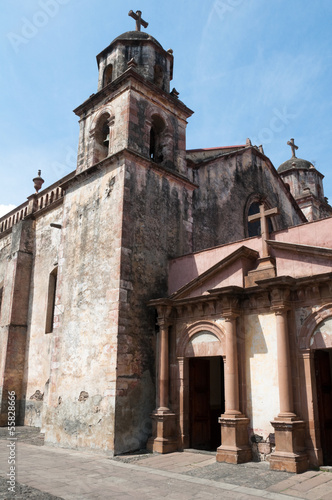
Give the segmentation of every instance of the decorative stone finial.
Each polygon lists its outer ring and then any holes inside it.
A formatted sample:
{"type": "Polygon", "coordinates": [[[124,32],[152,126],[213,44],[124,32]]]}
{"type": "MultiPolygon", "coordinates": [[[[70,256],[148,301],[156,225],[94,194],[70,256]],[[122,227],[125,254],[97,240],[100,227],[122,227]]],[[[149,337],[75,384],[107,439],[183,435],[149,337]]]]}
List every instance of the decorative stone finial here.
{"type": "Polygon", "coordinates": [[[174,87],[170,93],[171,95],[177,98],[178,98],[179,94],[179,93],[174,87]]]}
{"type": "Polygon", "coordinates": [[[246,140],[246,147],[248,147],[252,146],[251,140],[248,138],[246,140]]]}
{"type": "Polygon", "coordinates": [[[142,19],[142,13],[140,10],[136,11],[136,15],[131,9],[128,14],[131,17],[136,21],[136,31],[141,31],[141,26],[144,26],[142,27],[147,28],[148,27],[148,23],[142,19]]]}
{"type": "Polygon", "coordinates": [[[259,150],[263,155],[264,153],[263,145],[259,145],[259,150]]]}
{"type": "Polygon", "coordinates": [[[34,185],[34,187],[36,191],[36,193],[38,193],[42,186],[44,182],[44,181],[41,176],[41,170],[38,170],[38,177],[36,177],[33,179],[34,185]]]}
{"type": "Polygon", "coordinates": [[[294,142],[294,138],[291,138],[290,141],[287,142],[287,146],[288,144],[291,148],[292,150],[292,158],[296,158],[295,151],[296,150],[298,149],[298,145],[297,147],[294,142]]]}

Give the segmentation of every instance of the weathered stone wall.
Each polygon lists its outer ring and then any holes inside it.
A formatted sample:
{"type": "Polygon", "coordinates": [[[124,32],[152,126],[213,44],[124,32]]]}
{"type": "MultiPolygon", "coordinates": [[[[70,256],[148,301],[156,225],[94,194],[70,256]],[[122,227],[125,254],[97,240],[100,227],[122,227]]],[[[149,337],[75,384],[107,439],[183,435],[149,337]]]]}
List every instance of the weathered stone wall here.
{"type": "Polygon", "coordinates": [[[191,201],[192,191],[182,183],[168,177],[166,173],[160,173],[147,165],[142,166],[132,160],[126,166],[123,227],[119,329],[117,387],[115,452],[120,453],[139,448],[144,446],[151,431],[150,413],[155,407],[155,340],[154,336],[156,319],[154,309],[147,309],[147,302],[153,298],[167,296],[167,267],[168,259],[191,251],[191,201]]]}
{"type": "Polygon", "coordinates": [[[115,160],[113,164],[109,162],[87,176],[80,176],[67,189],[64,205],[63,222],[59,255],[58,284],[56,299],[56,316],[51,348],[51,374],[44,422],[47,442],[63,446],[97,448],[112,452],[114,437],[114,415],[116,380],[116,360],[118,325],[118,309],[120,289],[120,271],[124,169],[122,163],[115,160]]]}
{"type": "Polygon", "coordinates": [[[162,94],[158,95],[158,101],[156,98],[155,92],[136,82],[131,91],[130,107],[128,116],[129,120],[129,126],[128,147],[132,150],[150,159],[150,131],[153,124],[153,119],[156,115],[162,119],[165,126],[164,130],[160,133],[160,148],[163,160],[159,162],[161,166],[178,172],[187,176],[185,145],[186,145],[186,120],[187,116],[182,109],[180,111],[179,101],[171,98],[162,94]]]}
{"type": "MultiPolygon", "coordinates": [[[[12,234],[11,233],[3,236],[0,240],[0,287],[1,291],[0,306],[0,328],[3,329],[7,322],[8,314],[7,307],[4,303],[3,299],[4,291],[3,289],[7,266],[8,266],[8,258],[10,254],[12,234]]],[[[5,364],[6,360],[7,346],[7,335],[1,335],[0,338],[0,402],[2,401],[3,381],[5,364]]]]}
{"type": "Polygon", "coordinates": [[[284,187],[277,174],[263,159],[255,154],[252,148],[243,153],[233,154],[210,162],[206,165],[202,165],[194,171],[194,182],[199,183],[199,188],[194,192],[193,203],[194,231],[193,236],[193,247],[195,251],[242,239],[248,236],[246,229],[247,225],[246,217],[247,217],[248,202],[252,196],[257,195],[266,196],[268,204],[272,207],[278,207],[281,214],[273,219],[274,229],[280,229],[301,223],[303,221],[291,202],[284,187]]]}
{"type": "Polygon", "coordinates": [[[62,204],[37,218],[35,222],[34,255],[31,283],[29,313],[28,320],[27,341],[23,387],[25,403],[22,409],[23,413],[24,424],[38,427],[42,426],[42,419],[43,401],[47,394],[50,366],[52,332],[46,332],[46,318],[48,302],[48,287],[50,274],[58,264],[58,253],[61,234],[61,230],[50,226],[51,223],[62,224],[62,204]]]}
{"type": "Polygon", "coordinates": [[[281,176],[284,182],[289,185],[290,191],[295,198],[303,196],[305,188],[309,188],[312,194],[319,199],[324,200],[324,194],[322,176],[315,168],[305,169],[298,169],[294,168],[294,169],[281,174],[281,176]]]}
{"type": "Polygon", "coordinates": [[[126,118],[128,118],[129,96],[130,94],[128,88],[122,88],[121,91],[117,90],[108,93],[108,95],[97,101],[95,105],[92,103],[87,113],[84,113],[80,121],[80,127],[78,151],[77,170],[78,173],[90,167],[95,163],[102,159],[96,152],[98,139],[100,121],[104,116],[109,118],[109,124],[110,140],[108,150],[108,156],[116,153],[127,147],[128,141],[128,123],[126,118]]]}
{"type": "Polygon", "coordinates": [[[159,85],[164,91],[169,92],[170,82],[172,75],[171,71],[173,60],[173,56],[165,51],[154,43],[150,41],[142,42],[142,40],[124,41],[119,40],[106,49],[98,56],[99,62],[99,68],[98,91],[102,89],[104,85],[104,71],[107,65],[112,65],[112,81],[121,76],[128,68],[128,62],[133,58],[136,64],[136,71],[147,80],[153,83],[155,80],[155,74],[154,69],[157,64],[162,70],[159,85]]]}
{"type": "Polygon", "coordinates": [[[26,220],[18,223],[11,229],[11,238],[7,240],[2,256],[6,261],[6,265],[2,262],[3,281],[2,292],[0,335],[1,341],[1,361],[0,370],[2,393],[0,425],[7,425],[7,401],[8,391],[14,391],[16,398],[16,421],[20,423],[23,394],[23,383],[24,364],[28,318],[28,312],[34,236],[34,225],[32,220],[26,220]]]}
{"type": "MultiPolygon", "coordinates": [[[[0,287],[4,286],[3,285],[5,275],[8,262],[7,263],[7,259],[10,254],[12,235],[11,233],[0,238],[0,287]]],[[[0,321],[2,325],[2,320],[0,316],[0,321]]]]}

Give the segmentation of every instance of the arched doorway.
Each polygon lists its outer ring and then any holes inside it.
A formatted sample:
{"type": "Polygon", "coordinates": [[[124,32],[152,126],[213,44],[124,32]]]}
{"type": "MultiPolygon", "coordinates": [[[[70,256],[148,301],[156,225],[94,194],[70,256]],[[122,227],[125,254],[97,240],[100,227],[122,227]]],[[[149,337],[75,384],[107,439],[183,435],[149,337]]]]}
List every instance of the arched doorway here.
{"type": "Polygon", "coordinates": [[[319,349],[315,351],[314,357],[316,381],[317,401],[319,421],[320,438],[323,456],[324,465],[332,465],[332,349],[319,349]]]}
{"type": "Polygon", "coordinates": [[[189,359],[189,424],[190,448],[208,450],[215,450],[220,444],[221,438],[220,425],[217,418],[225,411],[224,390],[224,365],[222,356],[215,356],[213,357],[194,357],[189,359]]]}
{"type": "Polygon", "coordinates": [[[191,448],[203,450],[216,450],[221,443],[221,431],[218,419],[225,410],[224,379],[225,339],[223,331],[212,323],[199,322],[191,327],[189,331],[184,332],[178,348],[178,355],[179,363],[183,364],[183,377],[180,381],[181,386],[179,391],[180,397],[180,424],[183,441],[183,448],[191,448]]]}
{"type": "Polygon", "coordinates": [[[316,456],[316,460],[313,460],[313,465],[332,465],[332,304],[326,304],[313,312],[305,321],[302,326],[299,337],[300,349],[303,350],[304,372],[306,379],[303,387],[305,388],[307,407],[304,411],[308,416],[308,429],[312,442],[311,456],[316,456]]]}

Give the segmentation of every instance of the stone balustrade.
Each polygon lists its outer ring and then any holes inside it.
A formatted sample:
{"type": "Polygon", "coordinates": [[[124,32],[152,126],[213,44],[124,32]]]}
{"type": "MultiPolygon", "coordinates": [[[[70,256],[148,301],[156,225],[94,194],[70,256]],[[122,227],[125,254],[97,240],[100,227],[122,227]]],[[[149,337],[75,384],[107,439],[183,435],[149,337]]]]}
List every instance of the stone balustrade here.
{"type": "Polygon", "coordinates": [[[64,197],[64,192],[58,182],[37,194],[30,196],[27,201],[14,209],[7,214],[0,218],[0,235],[10,229],[14,225],[32,213],[36,213],[44,209],[53,204],[64,197]]]}

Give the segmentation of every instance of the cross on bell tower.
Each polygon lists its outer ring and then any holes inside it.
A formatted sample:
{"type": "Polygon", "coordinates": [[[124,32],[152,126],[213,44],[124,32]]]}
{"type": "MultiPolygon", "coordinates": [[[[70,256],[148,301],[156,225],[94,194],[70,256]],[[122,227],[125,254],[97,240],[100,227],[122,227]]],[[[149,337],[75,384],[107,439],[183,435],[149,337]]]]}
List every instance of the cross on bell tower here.
{"type": "Polygon", "coordinates": [[[136,21],[136,31],[141,31],[141,26],[144,26],[142,27],[147,28],[148,26],[148,22],[144,21],[141,16],[142,16],[142,12],[139,10],[134,13],[133,10],[130,10],[128,14],[131,17],[136,21]]]}

